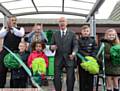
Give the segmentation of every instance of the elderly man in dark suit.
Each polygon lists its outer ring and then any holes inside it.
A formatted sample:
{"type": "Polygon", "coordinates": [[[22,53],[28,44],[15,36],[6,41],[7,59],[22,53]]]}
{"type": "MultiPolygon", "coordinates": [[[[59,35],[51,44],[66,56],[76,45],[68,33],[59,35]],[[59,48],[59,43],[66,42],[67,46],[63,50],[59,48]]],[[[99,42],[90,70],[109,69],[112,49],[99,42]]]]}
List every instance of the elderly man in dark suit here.
{"type": "Polygon", "coordinates": [[[74,33],[67,28],[67,20],[63,17],[62,16],[59,20],[59,26],[60,30],[55,32],[52,37],[50,49],[53,51],[56,51],[55,57],[54,72],[55,70],[54,81],[55,90],[57,91],[61,91],[62,88],[61,75],[63,67],[65,67],[67,76],[67,81],[66,79],[67,87],[67,91],[73,91],[74,88],[75,76],[74,72],[75,62],[74,58],[76,53],[78,49],[78,48],[77,44],[78,46],[77,40],[75,34],[76,33],[74,33]]]}

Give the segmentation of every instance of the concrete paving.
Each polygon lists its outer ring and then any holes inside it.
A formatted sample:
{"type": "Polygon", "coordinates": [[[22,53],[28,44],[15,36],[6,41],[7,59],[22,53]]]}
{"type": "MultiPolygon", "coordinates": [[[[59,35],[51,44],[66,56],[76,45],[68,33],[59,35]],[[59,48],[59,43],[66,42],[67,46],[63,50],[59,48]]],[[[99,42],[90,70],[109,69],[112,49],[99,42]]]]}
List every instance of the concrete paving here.
{"type": "MultiPolygon", "coordinates": [[[[38,89],[34,88],[33,89],[30,84],[28,87],[29,88],[24,89],[12,89],[8,88],[10,87],[9,83],[10,79],[10,73],[8,73],[7,78],[6,86],[5,87],[7,88],[3,89],[0,89],[0,91],[38,91],[38,89]]],[[[43,91],[55,91],[53,83],[53,79],[52,81],[51,77],[48,78],[50,78],[48,82],[49,82],[49,85],[47,86],[42,86],[43,91]]],[[[62,91],[66,91],[66,77],[64,74],[62,81],[63,86],[62,87],[62,91]]],[[[74,85],[74,91],[79,91],[79,85],[78,80],[76,75],[75,87],[74,85]]],[[[100,85],[99,87],[99,91],[103,91],[100,85]]],[[[94,91],[95,91],[95,90],[94,89],[94,91]]]]}

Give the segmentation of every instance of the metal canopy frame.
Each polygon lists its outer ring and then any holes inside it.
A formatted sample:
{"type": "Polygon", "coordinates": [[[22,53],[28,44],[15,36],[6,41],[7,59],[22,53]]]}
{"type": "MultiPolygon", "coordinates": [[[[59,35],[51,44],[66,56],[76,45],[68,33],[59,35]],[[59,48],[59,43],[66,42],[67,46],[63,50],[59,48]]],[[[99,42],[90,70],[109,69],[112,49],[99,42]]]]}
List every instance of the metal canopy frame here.
{"type": "Polygon", "coordinates": [[[90,17],[93,16],[94,16],[95,12],[98,11],[98,10],[105,0],[97,0],[92,9],[88,15],[86,19],[86,21],[89,21],[90,17]]]}
{"type": "MultiPolygon", "coordinates": [[[[94,4],[92,8],[89,12],[88,14],[80,13],[73,12],[67,11],[65,11],[65,8],[68,8],[71,9],[69,8],[74,9],[85,10],[84,8],[77,8],[73,7],[75,8],[71,7],[65,7],[65,0],[62,0],[61,9],[61,11],[50,11],[52,10],[48,11],[39,11],[39,9],[37,9],[41,6],[37,6],[35,3],[35,0],[31,0],[31,1],[33,5],[32,9],[33,8],[36,10],[34,11],[28,12],[24,12],[20,13],[12,14],[9,9],[8,9],[3,5],[1,4],[6,3],[12,2],[23,1],[21,0],[12,0],[10,1],[6,1],[0,2],[0,12],[1,12],[6,16],[13,16],[11,15],[18,16],[28,15],[39,14],[59,14],[72,15],[85,17],[87,22],[89,21],[92,16],[94,16],[95,12],[98,11],[98,10],[105,0],[96,0],[96,2],[92,2],[88,1],[84,0],[86,1],[82,0],[70,0],[72,1],[85,3],[94,4]]],[[[51,7],[49,6],[43,6],[46,7],[51,7]]],[[[53,7],[55,7],[54,5],[53,7]]],[[[86,10],[87,11],[87,8],[86,10]]]]}
{"type": "MultiPolygon", "coordinates": [[[[61,7],[61,11],[50,11],[52,10],[48,11],[39,11],[39,9],[37,9],[41,6],[37,6],[35,2],[35,0],[28,0],[31,1],[33,6],[32,8],[31,7],[27,7],[27,8],[31,8],[31,10],[33,8],[35,9],[35,11],[27,12],[18,13],[14,14],[10,12],[11,11],[2,4],[4,3],[8,3],[21,1],[23,0],[13,0],[5,1],[5,0],[2,2],[0,2],[0,12],[3,13],[4,16],[4,20],[3,25],[6,25],[7,17],[12,16],[21,16],[26,15],[41,14],[59,14],[72,15],[85,17],[87,22],[90,21],[90,26],[92,31],[91,33],[95,38],[96,36],[96,27],[95,16],[95,12],[98,11],[98,10],[105,0],[96,0],[96,2],[92,2],[85,0],[72,0],[70,1],[75,1],[79,3],[80,2],[87,4],[90,3],[88,4],[93,4],[93,6],[91,10],[90,10],[88,14],[81,13],[68,11],[65,11],[65,8],[74,9],[84,10],[87,11],[87,9],[85,9],[82,7],[83,8],[71,7],[72,6],[68,7],[69,6],[65,7],[65,0],[61,0],[62,2],[61,6],[59,7],[61,7]]],[[[46,7],[57,7],[55,6],[43,6],[46,7]]],[[[23,8],[17,8],[20,9],[25,8],[25,7],[21,7],[23,8]]],[[[0,41],[2,41],[1,39],[0,41]]]]}
{"type": "Polygon", "coordinates": [[[4,13],[2,14],[6,16],[11,16],[12,14],[13,13],[9,12],[9,10],[5,8],[1,3],[0,6],[0,12],[4,13]]]}

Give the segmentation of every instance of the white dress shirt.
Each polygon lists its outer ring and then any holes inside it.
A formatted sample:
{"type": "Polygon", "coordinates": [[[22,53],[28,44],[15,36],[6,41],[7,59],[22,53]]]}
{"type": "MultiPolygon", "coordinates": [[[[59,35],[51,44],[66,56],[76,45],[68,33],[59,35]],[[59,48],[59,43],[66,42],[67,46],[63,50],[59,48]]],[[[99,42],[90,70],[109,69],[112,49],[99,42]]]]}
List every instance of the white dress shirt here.
{"type": "Polygon", "coordinates": [[[60,30],[61,34],[61,38],[64,31],[64,35],[66,35],[67,28],[64,30],[60,30]]]}
{"type": "MultiPolygon", "coordinates": [[[[15,33],[13,34],[19,37],[23,37],[25,33],[25,31],[23,27],[21,27],[19,31],[17,28],[13,27],[12,28],[10,31],[13,33],[15,33]]],[[[6,35],[8,31],[7,30],[5,27],[2,27],[1,31],[0,29],[0,38],[4,38],[6,35]]]]}

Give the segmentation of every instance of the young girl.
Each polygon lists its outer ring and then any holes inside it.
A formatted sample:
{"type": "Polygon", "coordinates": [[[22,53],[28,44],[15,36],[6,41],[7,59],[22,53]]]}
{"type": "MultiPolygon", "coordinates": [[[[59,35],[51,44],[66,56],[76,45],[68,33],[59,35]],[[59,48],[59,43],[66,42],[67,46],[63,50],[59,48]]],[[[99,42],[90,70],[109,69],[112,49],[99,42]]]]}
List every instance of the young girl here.
{"type": "MultiPolygon", "coordinates": [[[[14,69],[11,70],[11,78],[13,82],[13,88],[26,88],[27,84],[27,78],[28,76],[26,72],[21,65],[20,68],[14,69]]],[[[26,42],[21,42],[20,41],[19,45],[18,49],[19,47],[19,52],[18,53],[20,56],[22,60],[26,65],[27,63],[27,61],[29,54],[30,53],[26,52],[26,48],[27,46],[26,42]]]]}
{"type": "MultiPolygon", "coordinates": [[[[32,52],[28,58],[28,65],[31,69],[32,67],[32,61],[36,58],[43,58],[44,59],[46,64],[46,69],[48,66],[48,59],[44,52],[43,51],[45,48],[45,43],[44,42],[36,41],[38,42],[33,42],[32,45],[32,52]]],[[[44,80],[45,82],[45,74],[41,74],[43,82],[44,80]]],[[[44,83],[43,84],[44,86],[44,83]]]]}
{"type": "MultiPolygon", "coordinates": [[[[86,56],[95,56],[96,54],[96,43],[94,38],[92,37],[90,37],[90,30],[89,26],[85,25],[81,28],[81,36],[78,41],[79,46],[79,50],[78,51],[81,55],[85,57],[86,56]]],[[[93,91],[93,83],[94,75],[90,74],[89,72],[84,70],[80,65],[81,61],[79,57],[78,60],[78,64],[79,78],[79,91],[93,91]]]]}
{"type": "Polygon", "coordinates": [[[120,44],[119,37],[118,39],[117,33],[115,29],[108,29],[107,31],[106,29],[105,35],[105,39],[108,41],[105,41],[105,70],[106,74],[107,78],[106,76],[107,80],[106,78],[107,83],[106,81],[107,87],[107,91],[112,91],[112,86],[114,89],[114,91],[119,91],[118,86],[118,77],[120,74],[120,65],[113,65],[111,59],[110,53],[110,49],[113,45],[118,44],[120,44]]]}

